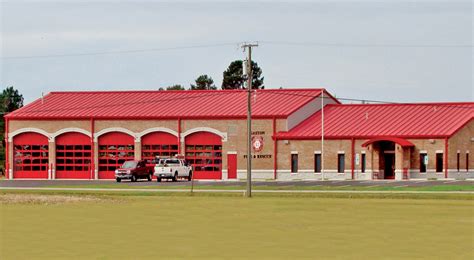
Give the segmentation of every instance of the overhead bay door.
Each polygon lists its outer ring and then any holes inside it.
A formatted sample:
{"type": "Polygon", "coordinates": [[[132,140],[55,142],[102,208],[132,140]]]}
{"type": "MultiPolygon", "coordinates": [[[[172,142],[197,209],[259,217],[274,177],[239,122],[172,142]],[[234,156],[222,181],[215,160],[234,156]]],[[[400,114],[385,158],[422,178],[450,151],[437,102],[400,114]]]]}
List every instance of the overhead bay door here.
{"type": "Polygon", "coordinates": [[[49,161],[48,144],[48,139],[46,136],[32,132],[19,134],[13,138],[13,154],[14,158],[13,177],[18,179],[22,178],[43,179],[48,179],[48,165],[49,161]]]}
{"type": "Polygon", "coordinates": [[[207,132],[198,132],[185,137],[186,151],[185,156],[186,160],[193,166],[195,179],[222,179],[222,141],[220,136],[207,132]]]}

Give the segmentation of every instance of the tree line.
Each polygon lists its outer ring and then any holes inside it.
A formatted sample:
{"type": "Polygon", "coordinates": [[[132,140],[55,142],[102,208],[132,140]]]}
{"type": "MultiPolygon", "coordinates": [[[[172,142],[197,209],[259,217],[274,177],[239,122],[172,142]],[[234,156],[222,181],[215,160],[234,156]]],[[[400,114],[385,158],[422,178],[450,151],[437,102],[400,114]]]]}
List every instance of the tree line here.
{"type": "MultiPolygon", "coordinates": [[[[231,62],[229,66],[223,73],[223,80],[221,85],[221,89],[244,89],[244,84],[246,80],[243,74],[243,60],[236,60],[231,62]]],[[[214,84],[214,80],[209,75],[204,74],[195,79],[195,83],[190,85],[189,90],[216,90],[217,86],[214,84]]],[[[252,61],[252,89],[264,89],[264,78],[262,75],[262,71],[256,62],[252,61]]],[[[163,88],[158,89],[160,90],[187,90],[184,86],[177,84],[163,88]]]]}

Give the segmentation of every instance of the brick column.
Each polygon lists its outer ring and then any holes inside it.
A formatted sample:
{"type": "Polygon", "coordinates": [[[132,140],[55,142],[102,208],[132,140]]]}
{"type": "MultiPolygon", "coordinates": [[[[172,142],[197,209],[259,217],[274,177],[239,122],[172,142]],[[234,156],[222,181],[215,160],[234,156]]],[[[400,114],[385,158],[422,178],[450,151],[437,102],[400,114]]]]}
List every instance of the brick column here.
{"type": "Polygon", "coordinates": [[[98,179],[99,161],[99,148],[98,141],[96,140],[94,140],[94,152],[93,156],[94,164],[94,179],[96,180],[98,179]]]}
{"type": "Polygon", "coordinates": [[[15,162],[14,161],[13,142],[10,140],[9,139],[7,144],[6,144],[8,147],[8,154],[4,155],[7,157],[8,157],[8,169],[5,169],[5,171],[8,175],[8,177],[11,181],[13,178],[13,170],[15,162]]]}
{"type": "Polygon", "coordinates": [[[136,139],[135,137],[134,148],[134,156],[135,160],[141,160],[141,149],[142,151],[141,143],[141,139],[142,138],[138,137],[136,139]]]}
{"type": "Polygon", "coordinates": [[[49,161],[48,166],[48,179],[50,179],[54,180],[56,177],[56,153],[55,140],[53,139],[54,140],[49,140],[48,147],[48,157],[49,161]]]}

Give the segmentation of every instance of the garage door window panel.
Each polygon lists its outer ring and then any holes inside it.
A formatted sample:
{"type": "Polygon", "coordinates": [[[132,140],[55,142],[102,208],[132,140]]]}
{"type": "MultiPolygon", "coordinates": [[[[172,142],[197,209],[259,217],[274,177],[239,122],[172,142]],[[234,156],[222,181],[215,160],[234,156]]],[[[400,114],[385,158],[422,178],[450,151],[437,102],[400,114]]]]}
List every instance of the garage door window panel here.
{"type": "Polygon", "coordinates": [[[72,132],[58,136],[56,140],[56,162],[57,178],[75,178],[84,179],[91,178],[91,152],[90,137],[80,133],[72,132]]]}
{"type": "Polygon", "coordinates": [[[48,159],[49,155],[48,150],[48,138],[38,133],[33,133],[24,133],[14,137],[13,142],[14,166],[13,164],[14,174],[13,178],[48,178],[48,173],[47,173],[49,161],[48,159]]]}

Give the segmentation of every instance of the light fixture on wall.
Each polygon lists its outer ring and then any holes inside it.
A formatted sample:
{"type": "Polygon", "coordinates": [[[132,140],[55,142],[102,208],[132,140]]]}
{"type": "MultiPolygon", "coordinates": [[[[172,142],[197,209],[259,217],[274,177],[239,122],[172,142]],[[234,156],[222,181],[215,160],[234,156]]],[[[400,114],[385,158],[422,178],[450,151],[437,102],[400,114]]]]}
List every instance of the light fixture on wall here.
{"type": "Polygon", "coordinates": [[[429,142],[432,144],[436,143],[435,142],[435,140],[433,139],[429,139],[429,142]]]}

